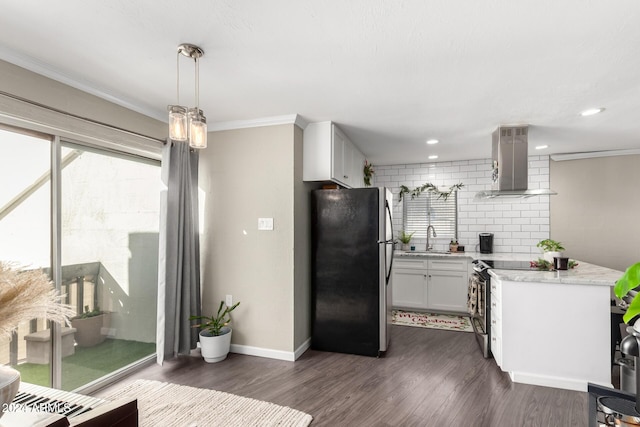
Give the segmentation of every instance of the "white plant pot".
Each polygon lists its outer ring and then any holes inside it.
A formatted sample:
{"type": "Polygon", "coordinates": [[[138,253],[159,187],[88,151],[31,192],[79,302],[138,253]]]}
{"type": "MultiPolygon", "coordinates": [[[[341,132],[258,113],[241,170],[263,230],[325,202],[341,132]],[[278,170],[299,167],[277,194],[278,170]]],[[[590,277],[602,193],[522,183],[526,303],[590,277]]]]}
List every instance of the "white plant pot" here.
{"type": "Polygon", "coordinates": [[[5,411],[9,407],[18,391],[20,383],[20,373],[16,370],[9,367],[0,365],[0,418],[5,411]]]}
{"type": "Polygon", "coordinates": [[[562,252],[558,252],[557,251],[553,252],[544,252],[543,256],[545,260],[551,263],[552,265],[554,262],[554,257],[560,257],[562,256],[562,252]]]}
{"type": "Polygon", "coordinates": [[[230,327],[223,327],[222,330],[223,334],[218,336],[213,336],[209,333],[205,331],[201,331],[199,335],[202,356],[207,363],[214,363],[225,360],[230,350],[230,347],[232,331],[230,327]]]}

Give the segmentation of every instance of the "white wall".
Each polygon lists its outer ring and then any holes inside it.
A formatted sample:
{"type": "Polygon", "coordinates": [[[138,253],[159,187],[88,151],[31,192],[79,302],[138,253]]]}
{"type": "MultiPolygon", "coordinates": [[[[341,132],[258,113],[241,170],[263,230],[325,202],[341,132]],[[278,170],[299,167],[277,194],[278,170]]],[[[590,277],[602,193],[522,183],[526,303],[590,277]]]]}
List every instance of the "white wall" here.
{"type": "MultiPolygon", "coordinates": [[[[458,195],[459,218],[458,229],[459,244],[465,245],[465,251],[474,251],[478,242],[478,234],[482,232],[494,233],[494,253],[509,253],[514,252],[538,255],[541,251],[534,245],[541,240],[549,237],[550,225],[549,196],[538,196],[526,199],[496,199],[475,201],[474,197],[477,192],[491,189],[491,159],[486,159],[448,162],[375,166],[374,185],[392,188],[394,195],[394,230],[402,230],[402,205],[399,201],[398,195],[400,185],[405,185],[411,189],[428,182],[446,188],[461,181],[465,185],[458,195]]],[[[529,189],[549,188],[549,156],[529,156],[529,189]]],[[[435,248],[441,250],[448,249],[449,240],[435,238],[435,248]]],[[[423,250],[427,239],[413,239],[412,244],[423,250]]]]}

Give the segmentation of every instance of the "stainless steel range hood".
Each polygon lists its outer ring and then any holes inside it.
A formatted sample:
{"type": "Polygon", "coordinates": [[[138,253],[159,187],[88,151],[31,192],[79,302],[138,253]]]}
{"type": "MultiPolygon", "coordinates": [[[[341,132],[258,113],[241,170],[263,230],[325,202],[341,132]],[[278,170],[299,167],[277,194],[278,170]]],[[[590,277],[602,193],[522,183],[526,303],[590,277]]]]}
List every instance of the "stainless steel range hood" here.
{"type": "Polygon", "coordinates": [[[542,195],[554,195],[558,193],[548,189],[528,189],[528,125],[520,126],[502,126],[496,129],[492,135],[492,189],[488,191],[483,191],[476,194],[475,199],[486,199],[500,197],[525,198],[542,195]]]}

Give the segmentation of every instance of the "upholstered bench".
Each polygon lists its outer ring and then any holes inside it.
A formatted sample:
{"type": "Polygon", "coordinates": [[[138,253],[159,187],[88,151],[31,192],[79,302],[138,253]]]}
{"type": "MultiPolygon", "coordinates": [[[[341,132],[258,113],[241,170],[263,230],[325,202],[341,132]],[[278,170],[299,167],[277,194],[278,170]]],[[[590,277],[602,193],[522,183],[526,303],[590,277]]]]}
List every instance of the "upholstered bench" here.
{"type": "MultiPolygon", "coordinates": [[[[50,332],[49,328],[44,330],[36,332],[23,336],[27,343],[26,352],[28,363],[41,364],[46,364],[50,363],[50,350],[51,346],[50,341],[50,332]]],[[[62,338],[62,357],[73,355],[75,351],[74,340],[75,328],[63,327],[61,332],[62,338]]]]}

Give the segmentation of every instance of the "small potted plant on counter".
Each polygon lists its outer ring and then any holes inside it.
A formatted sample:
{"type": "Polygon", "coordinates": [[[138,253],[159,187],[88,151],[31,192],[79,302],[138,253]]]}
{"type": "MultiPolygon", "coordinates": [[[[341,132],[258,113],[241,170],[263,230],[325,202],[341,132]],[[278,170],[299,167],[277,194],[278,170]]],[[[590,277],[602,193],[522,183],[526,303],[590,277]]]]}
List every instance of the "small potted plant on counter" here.
{"type": "Polygon", "coordinates": [[[456,239],[452,239],[450,243],[449,248],[450,252],[457,252],[458,250],[458,242],[456,239]]]}
{"type": "Polygon", "coordinates": [[[402,250],[407,251],[410,249],[409,244],[413,235],[415,232],[408,234],[407,235],[403,229],[398,236],[399,241],[402,243],[402,250]]]}
{"type": "Polygon", "coordinates": [[[231,321],[230,313],[241,303],[239,302],[230,307],[226,306],[225,302],[221,301],[216,315],[209,316],[191,316],[189,320],[197,320],[202,323],[192,326],[201,328],[199,335],[199,339],[201,347],[201,353],[205,361],[209,363],[215,363],[224,360],[227,356],[230,350],[232,330],[228,325],[231,321]]]}
{"type": "Polygon", "coordinates": [[[560,242],[550,239],[546,239],[539,242],[536,246],[542,249],[544,253],[543,258],[550,263],[554,263],[554,257],[561,257],[562,253],[565,249],[560,242]]]}

